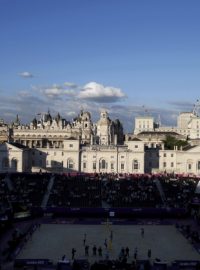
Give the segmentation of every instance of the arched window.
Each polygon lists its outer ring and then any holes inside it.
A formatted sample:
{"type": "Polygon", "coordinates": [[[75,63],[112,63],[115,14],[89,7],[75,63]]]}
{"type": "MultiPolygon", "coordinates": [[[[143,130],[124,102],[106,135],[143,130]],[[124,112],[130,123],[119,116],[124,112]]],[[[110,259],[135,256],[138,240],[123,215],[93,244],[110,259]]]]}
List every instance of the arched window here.
{"type": "Polygon", "coordinates": [[[105,169],[106,168],[106,164],[105,160],[102,160],[102,169],[105,169]]]}
{"type": "Polygon", "coordinates": [[[18,162],[14,157],[11,161],[11,168],[16,171],[17,171],[17,164],[18,162]]]}
{"type": "Polygon", "coordinates": [[[106,161],[104,160],[102,160],[102,169],[106,169],[106,161]]]}
{"type": "Polygon", "coordinates": [[[72,159],[68,159],[67,164],[67,168],[70,169],[74,169],[74,163],[72,159]]]}
{"type": "Polygon", "coordinates": [[[4,159],[3,157],[2,164],[2,168],[8,168],[9,166],[9,160],[6,156],[4,159]]]}
{"type": "Polygon", "coordinates": [[[100,169],[104,169],[103,170],[107,168],[107,164],[105,160],[106,159],[103,159],[101,160],[99,166],[100,164],[100,169]]]}

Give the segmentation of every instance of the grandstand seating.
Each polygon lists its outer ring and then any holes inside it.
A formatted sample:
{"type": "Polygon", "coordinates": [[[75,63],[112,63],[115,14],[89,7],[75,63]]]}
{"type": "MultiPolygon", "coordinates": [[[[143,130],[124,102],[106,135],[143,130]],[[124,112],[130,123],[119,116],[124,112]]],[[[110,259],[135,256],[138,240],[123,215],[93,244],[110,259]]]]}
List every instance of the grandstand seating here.
{"type": "MultiPolygon", "coordinates": [[[[133,214],[133,209],[162,209],[166,210],[168,208],[177,210],[182,209],[188,210],[194,201],[199,202],[199,194],[195,193],[199,180],[198,178],[192,177],[166,175],[126,175],[104,174],[87,175],[71,174],[39,174],[15,173],[13,174],[0,174],[0,212],[1,216],[10,211],[13,215],[21,211],[31,211],[41,209],[43,214],[55,208],[73,209],[84,209],[93,208],[98,217],[105,205],[111,209],[117,208],[124,212],[131,213],[126,209],[131,209],[133,214]]],[[[27,228],[20,234],[12,238],[7,252],[8,256],[15,254],[18,249],[30,236],[38,224],[27,228]]],[[[91,265],[91,269],[95,270],[98,269],[135,269],[132,264],[121,265],[118,261],[106,262],[99,262],[95,265],[91,265]]],[[[191,230],[189,226],[181,226],[177,224],[177,229],[194,245],[200,243],[200,237],[198,231],[191,230]]],[[[148,269],[166,269],[165,266],[158,263],[153,265],[148,269]]],[[[50,270],[51,264],[44,260],[45,267],[50,270]]],[[[180,269],[178,264],[183,262],[178,262],[170,269],[180,269]]],[[[59,265],[58,269],[64,269],[66,266],[59,265]]],[[[198,262],[192,262],[196,268],[198,262]]],[[[75,269],[72,264],[69,269],[75,269]]],[[[196,210],[195,206],[192,210],[196,210]]],[[[1,221],[0,225],[4,224],[1,221]]]]}

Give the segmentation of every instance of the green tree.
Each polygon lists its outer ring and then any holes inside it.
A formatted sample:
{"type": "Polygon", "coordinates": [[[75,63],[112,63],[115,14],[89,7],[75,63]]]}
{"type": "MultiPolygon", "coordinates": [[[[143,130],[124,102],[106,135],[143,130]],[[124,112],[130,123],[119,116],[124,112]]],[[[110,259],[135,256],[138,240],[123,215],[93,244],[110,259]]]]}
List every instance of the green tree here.
{"type": "Polygon", "coordinates": [[[188,145],[188,144],[187,140],[179,140],[176,138],[172,136],[168,135],[167,135],[165,140],[163,140],[165,148],[165,149],[169,150],[173,150],[176,145],[179,149],[181,146],[184,147],[188,145]]]}

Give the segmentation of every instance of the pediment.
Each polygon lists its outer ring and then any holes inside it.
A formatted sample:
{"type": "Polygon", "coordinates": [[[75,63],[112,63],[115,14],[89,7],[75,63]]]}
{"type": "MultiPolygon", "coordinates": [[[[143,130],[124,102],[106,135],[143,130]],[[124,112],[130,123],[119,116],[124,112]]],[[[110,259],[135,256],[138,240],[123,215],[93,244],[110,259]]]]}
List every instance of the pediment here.
{"type": "Polygon", "coordinates": [[[2,143],[4,144],[0,144],[0,151],[20,151],[20,152],[23,150],[15,146],[8,143],[2,143]]]}

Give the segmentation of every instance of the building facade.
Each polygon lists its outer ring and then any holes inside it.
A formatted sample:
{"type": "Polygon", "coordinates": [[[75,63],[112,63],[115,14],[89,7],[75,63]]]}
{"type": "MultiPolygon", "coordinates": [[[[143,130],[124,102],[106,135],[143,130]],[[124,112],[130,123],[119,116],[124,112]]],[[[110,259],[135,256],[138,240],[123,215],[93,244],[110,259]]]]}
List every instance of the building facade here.
{"type": "Polygon", "coordinates": [[[28,125],[21,125],[18,116],[12,126],[12,128],[4,125],[3,128],[11,131],[7,137],[7,142],[3,141],[0,148],[0,171],[26,171],[73,172],[98,173],[126,173],[135,174],[165,172],[183,173],[200,175],[200,146],[198,137],[199,117],[194,112],[180,114],[178,118],[178,125],[176,129],[164,131],[161,127],[156,127],[153,118],[144,116],[136,118],[135,132],[124,136],[122,123],[117,119],[113,121],[109,117],[108,113],[105,111],[100,112],[100,119],[95,123],[92,122],[90,113],[81,111],[79,115],[70,122],[65,120],[58,114],[53,118],[49,112],[40,116],[39,119],[34,118],[32,122],[28,125]],[[166,150],[163,142],[168,135],[175,137],[180,140],[184,140],[188,137],[178,131],[181,129],[187,133],[190,128],[190,134],[193,134],[194,139],[189,140],[190,145],[181,149],[176,147],[172,150],[166,150]]]}
{"type": "Polygon", "coordinates": [[[8,142],[0,144],[0,172],[30,172],[32,167],[30,153],[30,149],[22,145],[15,143],[6,143],[8,142]]]}
{"type": "Polygon", "coordinates": [[[200,141],[200,118],[198,113],[200,106],[200,102],[198,101],[195,105],[193,111],[189,112],[181,112],[177,118],[177,126],[161,126],[161,124],[160,123],[156,123],[154,118],[151,116],[147,115],[143,116],[139,116],[135,118],[135,125],[134,134],[137,135],[141,133],[142,132],[174,132],[185,137],[185,138],[192,139],[199,139],[200,141]]]}

